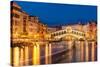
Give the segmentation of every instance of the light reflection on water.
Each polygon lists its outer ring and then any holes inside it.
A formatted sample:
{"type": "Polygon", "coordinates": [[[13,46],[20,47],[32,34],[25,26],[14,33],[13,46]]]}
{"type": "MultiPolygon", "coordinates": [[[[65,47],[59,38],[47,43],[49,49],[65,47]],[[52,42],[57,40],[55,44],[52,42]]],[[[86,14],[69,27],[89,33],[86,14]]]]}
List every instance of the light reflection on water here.
{"type": "MultiPolygon", "coordinates": [[[[49,64],[64,63],[77,62],[92,61],[96,61],[97,59],[97,48],[96,44],[97,45],[95,41],[90,42],[80,41],[61,41],[59,42],[43,43],[42,42],[42,46],[40,43],[34,44],[32,44],[37,46],[28,46],[27,50],[29,51],[25,50],[26,46],[23,47],[23,49],[19,47],[20,51],[18,53],[18,49],[14,50],[16,51],[15,54],[13,49],[12,52],[13,53],[14,53],[12,56],[13,61],[11,62],[14,63],[17,65],[30,65],[45,64],[49,64]],[[20,57],[15,57],[15,55],[17,55],[20,57]],[[23,60],[22,61],[22,62],[19,61],[23,60]],[[25,60],[26,57],[26,62],[25,60]],[[46,46],[47,44],[47,48],[46,46]]],[[[15,48],[14,46],[12,49],[15,48]]]]}

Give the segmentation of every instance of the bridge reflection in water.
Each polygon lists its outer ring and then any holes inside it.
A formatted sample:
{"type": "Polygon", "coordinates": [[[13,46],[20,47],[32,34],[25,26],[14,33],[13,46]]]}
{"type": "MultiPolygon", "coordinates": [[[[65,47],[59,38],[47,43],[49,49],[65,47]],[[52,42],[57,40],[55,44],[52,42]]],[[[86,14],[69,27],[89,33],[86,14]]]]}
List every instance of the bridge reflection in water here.
{"type": "Polygon", "coordinates": [[[65,63],[76,62],[91,61],[96,61],[97,59],[97,43],[94,41],[66,41],[50,42],[41,42],[37,41],[39,42],[27,43],[14,43],[14,46],[11,46],[11,64],[14,66],[28,65],[32,65],[47,64],[65,63]]]}

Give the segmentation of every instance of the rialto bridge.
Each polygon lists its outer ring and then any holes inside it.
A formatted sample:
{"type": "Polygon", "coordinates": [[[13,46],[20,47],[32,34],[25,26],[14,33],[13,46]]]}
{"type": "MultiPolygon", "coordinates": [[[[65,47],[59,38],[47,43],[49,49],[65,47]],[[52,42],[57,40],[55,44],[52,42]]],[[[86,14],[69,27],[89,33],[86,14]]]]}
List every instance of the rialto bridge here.
{"type": "MultiPolygon", "coordinates": [[[[65,28],[67,29],[56,31],[57,32],[53,32],[49,34],[45,35],[46,37],[45,41],[41,41],[34,39],[24,38],[20,38],[12,39],[11,42],[11,65],[15,66],[28,65],[36,65],[40,64],[41,61],[39,60],[41,59],[40,56],[40,48],[41,46],[45,46],[45,56],[42,58],[45,58],[45,64],[51,64],[52,62],[52,49],[51,49],[53,44],[51,43],[54,42],[58,42],[63,41],[61,42],[65,41],[64,42],[66,41],[67,45],[66,46],[68,49],[69,50],[73,48],[77,48],[75,49],[82,52],[79,52],[75,55],[79,55],[78,56],[79,59],[80,57],[81,61],[89,61],[89,46],[90,44],[92,48],[90,53],[91,55],[91,61],[95,61],[95,50],[96,52],[95,48],[96,44],[95,46],[96,41],[93,39],[94,40],[90,39],[90,40],[86,38],[86,36],[85,32],[79,31],[80,30],[75,30],[70,27],[65,28]]],[[[59,50],[58,53],[60,52],[59,50]]],[[[76,60],[79,61],[80,61],[80,60],[76,60]]]]}

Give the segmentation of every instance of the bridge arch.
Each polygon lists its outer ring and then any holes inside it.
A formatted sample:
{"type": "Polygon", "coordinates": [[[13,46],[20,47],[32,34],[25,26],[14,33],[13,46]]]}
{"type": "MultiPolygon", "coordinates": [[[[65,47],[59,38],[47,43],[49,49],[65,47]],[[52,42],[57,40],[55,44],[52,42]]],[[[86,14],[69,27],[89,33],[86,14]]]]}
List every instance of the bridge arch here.
{"type": "Polygon", "coordinates": [[[71,27],[67,27],[66,29],[57,31],[52,33],[51,34],[51,38],[58,39],[56,38],[60,39],[64,37],[69,37],[70,36],[75,38],[79,40],[84,40],[85,38],[85,33],[81,31],[72,29],[71,27]]]}

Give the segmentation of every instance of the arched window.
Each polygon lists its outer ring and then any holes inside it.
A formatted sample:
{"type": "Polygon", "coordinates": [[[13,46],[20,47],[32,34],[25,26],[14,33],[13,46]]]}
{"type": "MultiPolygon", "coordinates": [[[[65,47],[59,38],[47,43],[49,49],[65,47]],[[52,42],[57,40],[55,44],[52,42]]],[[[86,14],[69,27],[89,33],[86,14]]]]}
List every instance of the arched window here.
{"type": "Polygon", "coordinates": [[[79,35],[79,32],[75,33],[78,35],[79,35]]]}
{"type": "Polygon", "coordinates": [[[66,32],[67,31],[64,31],[64,35],[66,32]]]}
{"type": "Polygon", "coordinates": [[[59,32],[59,35],[63,34],[61,33],[63,32],[59,32]]]}
{"type": "Polygon", "coordinates": [[[74,31],[71,32],[74,33],[74,31]]]}
{"type": "Polygon", "coordinates": [[[55,36],[55,32],[54,34],[51,35],[55,36]]]}
{"type": "Polygon", "coordinates": [[[64,31],[62,31],[61,34],[64,34],[64,31]]]}
{"type": "Polygon", "coordinates": [[[74,33],[75,34],[76,34],[75,30],[74,33]]]}
{"type": "Polygon", "coordinates": [[[60,33],[56,33],[57,37],[59,34],[60,33]]]}

